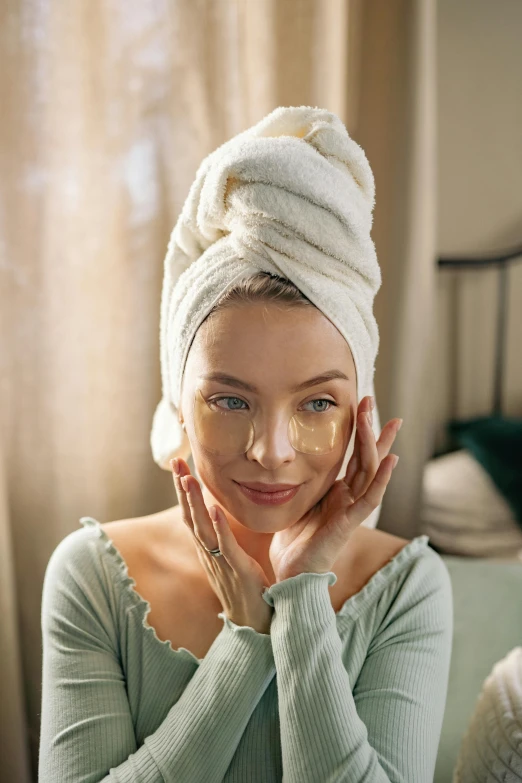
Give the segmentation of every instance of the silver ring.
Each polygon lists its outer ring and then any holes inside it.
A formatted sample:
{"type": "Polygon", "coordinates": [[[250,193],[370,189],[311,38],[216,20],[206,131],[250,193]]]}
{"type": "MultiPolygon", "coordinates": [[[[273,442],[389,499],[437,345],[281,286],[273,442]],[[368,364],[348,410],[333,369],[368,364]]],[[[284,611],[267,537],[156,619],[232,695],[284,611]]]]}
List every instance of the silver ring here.
{"type": "Polygon", "coordinates": [[[222,556],[222,553],[219,548],[218,548],[211,550],[205,547],[204,547],[208,553],[212,555],[213,556],[222,556]]]}

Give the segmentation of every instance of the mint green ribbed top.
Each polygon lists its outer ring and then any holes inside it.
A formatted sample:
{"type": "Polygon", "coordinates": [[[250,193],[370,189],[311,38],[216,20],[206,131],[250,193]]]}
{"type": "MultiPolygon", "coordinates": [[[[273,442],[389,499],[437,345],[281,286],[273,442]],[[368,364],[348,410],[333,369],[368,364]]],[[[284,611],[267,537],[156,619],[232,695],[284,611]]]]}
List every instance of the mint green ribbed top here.
{"type": "Polygon", "coordinates": [[[42,600],[43,666],[39,783],[277,783],[432,783],[446,700],[453,631],[453,606],[450,576],[442,558],[428,545],[429,536],[415,537],[335,613],[327,588],[338,580],[334,572],[300,574],[266,588],[262,597],[275,608],[269,635],[231,622],[222,611],[223,627],[203,660],[160,639],[146,619],[150,606],[138,593],[120,554],[97,520],[83,516],[80,528],[67,535],[53,552],[46,568],[42,600]]]}

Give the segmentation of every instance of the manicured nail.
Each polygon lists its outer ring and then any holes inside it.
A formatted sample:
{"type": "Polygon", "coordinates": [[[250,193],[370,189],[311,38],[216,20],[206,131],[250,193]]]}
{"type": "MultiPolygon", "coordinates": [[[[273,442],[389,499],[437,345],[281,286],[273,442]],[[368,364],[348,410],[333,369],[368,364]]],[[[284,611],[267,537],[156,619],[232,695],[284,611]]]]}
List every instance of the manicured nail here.
{"type": "Polygon", "coordinates": [[[403,420],[404,419],[400,419],[400,422],[397,428],[397,431],[399,431],[402,426],[403,420]]]}
{"type": "Polygon", "coordinates": [[[370,399],[370,405],[372,410],[374,409],[375,405],[375,401],[373,396],[371,396],[370,399]]]}
{"type": "Polygon", "coordinates": [[[180,480],[182,487],[185,491],[189,491],[189,489],[187,485],[187,478],[186,476],[182,476],[180,480]]]}
{"type": "Polygon", "coordinates": [[[394,464],[392,468],[392,470],[394,470],[398,463],[400,458],[398,457],[400,456],[397,456],[394,464]]]}

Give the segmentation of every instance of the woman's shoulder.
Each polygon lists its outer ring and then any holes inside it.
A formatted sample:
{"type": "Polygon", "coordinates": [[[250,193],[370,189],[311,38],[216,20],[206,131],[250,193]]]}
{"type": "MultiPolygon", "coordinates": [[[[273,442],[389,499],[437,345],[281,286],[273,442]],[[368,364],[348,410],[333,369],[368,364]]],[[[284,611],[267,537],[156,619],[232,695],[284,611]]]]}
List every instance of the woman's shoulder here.
{"type": "Polygon", "coordinates": [[[410,617],[429,603],[437,603],[443,613],[451,609],[451,585],[448,569],[439,554],[429,546],[429,536],[423,535],[408,539],[379,530],[361,527],[357,532],[355,545],[347,569],[339,569],[338,573],[345,571],[353,576],[348,576],[349,590],[343,585],[339,588],[351,598],[343,605],[342,599],[338,602],[344,612],[360,618],[363,614],[371,617],[377,603],[383,620],[388,623],[406,612],[410,617]]]}
{"type": "MultiPolygon", "coordinates": [[[[104,523],[99,526],[110,541],[126,564],[130,572],[137,578],[138,575],[151,573],[160,574],[166,570],[171,573],[176,564],[181,565],[188,562],[186,555],[187,539],[182,528],[176,506],[147,516],[120,519],[104,523]]],[[[187,554],[194,554],[190,550],[187,554]]]]}
{"type": "Polygon", "coordinates": [[[118,561],[118,554],[107,537],[98,521],[90,517],[83,517],[79,520],[82,526],[72,531],[60,540],[51,554],[46,567],[43,583],[41,609],[42,630],[47,633],[59,632],[62,628],[79,637],[87,630],[112,650],[117,648],[116,628],[121,596],[128,581],[124,570],[118,561]]]}
{"type": "Polygon", "coordinates": [[[140,517],[123,518],[99,524],[101,528],[112,538],[121,541],[130,546],[135,543],[139,545],[152,541],[156,541],[160,547],[171,541],[175,526],[176,515],[173,508],[140,517]]]}
{"type": "Polygon", "coordinates": [[[390,626],[394,621],[423,627],[426,631],[433,631],[436,627],[451,632],[453,617],[453,601],[452,586],[449,571],[442,557],[429,544],[429,536],[419,535],[410,540],[394,557],[382,572],[389,568],[389,577],[386,581],[387,604],[386,625],[390,626]]]}
{"type": "Polygon", "coordinates": [[[122,583],[129,580],[126,574],[126,556],[144,563],[153,555],[153,551],[161,551],[166,543],[166,525],[160,521],[166,512],[147,516],[119,520],[107,523],[101,523],[93,517],[83,517],[79,520],[80,526],[66,535],[57,543],[48,560],[44,578],[44,590],[49,596],[58,591],[74,590],[77,594],[81,589],[92,596],[112,589],[120,576],[122,583]]]}
{"type": "Polygon", "coordinates": [[[443,559],[429,544],[429,535],[419,535],[409,539],[394,535],[378,529],[361,529],[360,534],[364,534],[362,540],[363,547],[368,556],[366,567],[369,573],[376,573],[389,564],[394,564],[389,573],[402,572],[420,574],[427,578],[428,576],[447,583],[449,579],[449,572],[443,559]],[[400,566],[410,566],[405,569],[400,566]]]}
{"type": "Polygon", "coordinates": [[[69,577],[70,579],[95,567],[99,559],[97,555],[101,533],[97,522],[89,517],[80,519],[81,526],[70,532],[58,541],[48,560],[46,570],[46,580],[69,577]]]}

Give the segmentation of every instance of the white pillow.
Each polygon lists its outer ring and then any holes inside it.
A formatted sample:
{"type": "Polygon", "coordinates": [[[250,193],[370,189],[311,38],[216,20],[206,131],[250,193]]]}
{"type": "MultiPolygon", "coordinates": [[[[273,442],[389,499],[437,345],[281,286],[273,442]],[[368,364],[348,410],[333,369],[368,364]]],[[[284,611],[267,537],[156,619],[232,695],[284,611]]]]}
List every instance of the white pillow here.
{"type": "Polygon", "coordinates": [[[461,743],[453,777],[453,783],[492,783],[497,780],[503,783],[519,783],[522,779],[522,647],[514,647],[505,658],[495,664],[490,674],[484,682],[471,719],[461,743]]]}
{"type": "Polygon", "coordinates": [[[430,538],[430,543],[445,553],[459,556],[517,558],[517,552],[522,549],[522,530],[507,502],[498,490],[487,472],[482,466],[468,451],[463,449],[431,460],[426,464],[424,472],[419,534],[427,534],[430,538]]]}

